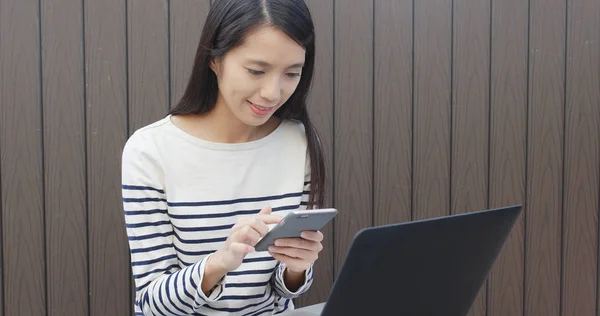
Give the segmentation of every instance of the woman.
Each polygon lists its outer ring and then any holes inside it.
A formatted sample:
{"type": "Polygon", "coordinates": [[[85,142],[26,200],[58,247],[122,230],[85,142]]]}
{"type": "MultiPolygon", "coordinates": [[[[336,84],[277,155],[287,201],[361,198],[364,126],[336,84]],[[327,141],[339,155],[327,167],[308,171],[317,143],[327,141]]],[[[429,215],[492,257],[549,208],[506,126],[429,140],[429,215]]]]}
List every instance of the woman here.
{"type": "Polygon", "coordinates": [[[308,8],[302,0],[219,0],[214,3],[206,21],[187,88],[181,99],[166,117],[136,131],[127,142],[123,151],[122,180],[123,203],[136,290],[135,315],[266,315],[293,309],[292,299],[306,292],[312,283],[312,267],[322,248],[323,235],[319,232],[304,232],[302,238],[280,240],[266,252],[255,252],[253,245],[290,210],[320,207],[323,201],[324,161],[317,134],[309,118],[305,102],[312,78],[314,62],[314,29],[308,8]]]}

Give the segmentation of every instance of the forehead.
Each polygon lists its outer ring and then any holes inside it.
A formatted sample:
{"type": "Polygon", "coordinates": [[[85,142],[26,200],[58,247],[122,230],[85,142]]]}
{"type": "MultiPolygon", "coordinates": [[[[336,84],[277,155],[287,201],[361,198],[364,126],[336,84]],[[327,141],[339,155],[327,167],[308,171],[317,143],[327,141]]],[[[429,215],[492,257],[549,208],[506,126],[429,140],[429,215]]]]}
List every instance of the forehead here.
{"type": "Polygon", "coordinates": [[[253,32],[249,33],[245,38],[243,44],[232,51],[238,58],[263,61],[278,67],[286,67],[293,64],[299,63],[303,63],[305,58],[305,49],[291,38],[281,31],[273,27],[263,27],[253,32]]]}

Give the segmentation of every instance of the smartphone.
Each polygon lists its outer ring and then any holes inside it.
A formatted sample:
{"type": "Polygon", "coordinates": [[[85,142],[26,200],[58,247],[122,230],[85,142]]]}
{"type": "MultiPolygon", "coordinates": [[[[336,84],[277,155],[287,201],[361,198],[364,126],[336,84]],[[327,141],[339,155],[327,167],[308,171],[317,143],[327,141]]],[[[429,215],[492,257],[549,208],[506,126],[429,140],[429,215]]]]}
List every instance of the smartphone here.
{"type": "Polygon", "coordinates": [[[337,215],[338,211],[333,208],[328,208],[324,209],[313,209],[309,210],[293,211],[289,213],[262,238],[255,246],[255,251],[268,251],[268,247],[275,244],[274,243],[276,239],[287,238],[300,238],[303,231],[317,231],[321,229],[337,215]]]}

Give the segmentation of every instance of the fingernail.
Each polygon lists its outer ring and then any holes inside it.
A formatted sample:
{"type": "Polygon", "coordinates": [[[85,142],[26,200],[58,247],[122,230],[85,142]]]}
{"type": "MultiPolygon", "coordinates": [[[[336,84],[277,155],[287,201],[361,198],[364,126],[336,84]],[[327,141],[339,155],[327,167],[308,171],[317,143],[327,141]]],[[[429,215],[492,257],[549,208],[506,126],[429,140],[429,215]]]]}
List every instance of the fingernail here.
{"type": "Polygon", "coordinates": [[[283,242],[282,244],[282,241],[278,240],[276,240],[274,244],[277,246],[282,246],[283,242]]]}

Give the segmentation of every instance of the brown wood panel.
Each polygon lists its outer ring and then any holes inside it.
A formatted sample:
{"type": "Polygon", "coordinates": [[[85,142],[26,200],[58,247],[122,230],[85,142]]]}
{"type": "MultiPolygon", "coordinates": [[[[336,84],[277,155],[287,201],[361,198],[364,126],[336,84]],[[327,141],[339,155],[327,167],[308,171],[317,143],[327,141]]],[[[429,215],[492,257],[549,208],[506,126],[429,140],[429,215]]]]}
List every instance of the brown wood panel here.
{"type": "Polygon", "coordinates": [[[451,51],[452,29],[452,1],[442,0],[433,1],[414,1],[414,110],[413,117],[414,123],[413,140],[413,220],[449,215],[450,199],[450,157],[451,145],[450,141],[451,111],[451,51]]]}
{"type": "MultiPolygon", "coordinates": [[[[491,4],[490,0],[455,0],[453,4],[453,30],[452,115],[451,196],[451,213],[455,214],[483,210],[488,206],[489,114],[490,41],[490,12],[491,4]]],[[[486,283],[484,283],[469,312],[469,316],[486,316],[486,283]]]]}
{"type": "Polygon", "coordinates": [[[596,316],[597,280],[593,277],[598,272],[598,225],[600,170],[600,83],[599,79],[600,65],[600,0],[572,0],[568,2],[567,33],[567,48],[565,130],[564,212],[563,217],[562,306],[561,315],[596,316]]]}
{"type": "Polygon", "coordinates": [[[82,0],[41,0],[41,7],[42,87],[44,139],[45,211],[46,225],[45,229],[48,315],[83,315],[88,313],[88,299],[86,203],[86,186],[84,90],[84,64],[82,52],[83,26],[82,0]]]}
{"type": "MultiPolygon", "coordinates": [[[[309,113],[322,141],[324,152],[327,162],[327,176],[325,186],[326,195],[325,206],[330,207],[334,205],[332,200],[334,168],[333,161],[333,80],[334,76],[333,61],[333,0],[306,0],[307,4],[311,13],[315,27],[316,58],[312,89],[307,100],[309,113]]],[[[324,235],[323,248],[314,267],[314,282],[309,291],[294,302],[298,307],[323,302],[329,295],[334,277],[334,271],[333,267],[334,261],[334,234],[333,225],[329,224],[321,231],[324,235]]]]}
{"type": "Polygon", "coordinates": [[[373,0],[334,1],[335,34],[334,39],[335,55],[334,59],[335,75],[335,110],[334,126],[335,176],[334,205],[341,211],[335,220],[335,259],[334,270],[337,275],[353,237],[358,230],[372,224],[372,189],[373,89],[373,0]]]}
{"type": "Polygon", "coordinates": [[[128,61],[129,129],[130,133],[165,116],[168,110],[169,78],[168,14],[168,0],[128,0],[128,19],[128,61]]]}
{"type": "Polygon", "coordinates": [[[86,108],[87,136],[88,208],[90,316],[101,315],[128,315],[133,305],[130,286],[132,279],[130,271],[129,251],[122,210],[120,183],[121,152],[127,136],[127,97],[126,6],[122,0],[85,1],[86,108]]]}
{"type": "MultiPolygon", "coordinates": [[[[3,184],[2,177],[2,162],[4,159],[2,155],[2,143],[3,131],[0,127],[0,245],[2,245],[3,236],[2,221],[2,216],[4,207],[3,198],[2,194],[3,194],[2,184],[3,184]]],[[[3,258],[3,253],[4,252],[0,251],[0,285],[4,285],[4,278],[3,273],[4,269],[3,258]]],[[[3,286],[0,286],[0,316],[4,316],[4,291],[3,286]]],[[[2,90],[2,82],[3,78],[0,73],[0,93],[2,90]]],[[[0,97],[0,108],[4,105],[0,97]]],[[[2,60],[0,56],[0,65],[2,60]]],[[[4,114],[1,110],[0,114],[4,114]]]]}
{"type": "Polygon", "coordinates": [[[170,83],[171,95],[170,106],[177,102],[182,96],[188,81],[191,71],[197,47],[205,20],[210,9],[210,0],[178,0],[169,2],[170,38],[170,83]]]}
{"type": "MultiPolygon", "coordinates": [[[[490,273],[485,301],[483,291],[472,309],[471,315],[591,315],[599,313],[598,270],[598,213],[600,209],[600,21],[600,3],[595,0],[529,0],[480,1],[454,0],[416,1],[406,0],[336,1],[307,0],[317,27],[317,66],[308,108],[321,134],[329,163],[326,205],[340,208],[340,218],[326,229],[325,249],[316,265],[315,285],[295,303],[299,306],[325,301],[353,234],[362,227],[516,204],[527,205],[490,273]]],[[[209,0],[121,0],[97,1],[3,0],[0,6],[0,211],[2,250],[0,288],[0,315],[62,315],[94,315],[130,315],[133,306],[129,257],[120,199],[120,154],[128,133],[165,115],[170,103],[178,99],[186,83],[209,0]]]]}
{"type": "Polygon", "coordinates": [[[40,41],[39,0],[1,0],[0,5],[0,135],[1,167],[2,172],[1,183],[3,201],[2,218],[4,309],[5,315],[46,315],[44,224],[44,188],[42,139],[40,41]]]}
{"type": "MultiPolygon", "coordinates": [[[[525,205],[527,101],[528,3],[520,0],[507,0],[503,1],[492,1],[491,65],[490,126],[489,205],[490,209],[510,205],[525,205]]],[[[524,248],[524,221],[525,215],[521,215],[503,247],[488,277],[488,293],[487,312],[488,316],[523,316],[524,248]]]]}
{"type": "Polygon", "coordinates": [[[525,290],[525,316],[539,315],[551,316],[560,314],[561,262],[561,226],[563,203],[563,165],[565,57],[565,0],[530,0],[529,89],[527,191],[526,237],[525,290]]]}
{"type": "Polygon", "coordinates": [[[413,0],[377,0],[375,4],[374,21],[375,26],[374,53],[375,62],[374,69],[374,166],[374,225],[411,221],[412,195],[411,187],[412,147],[412,80],[413,0]]]}

